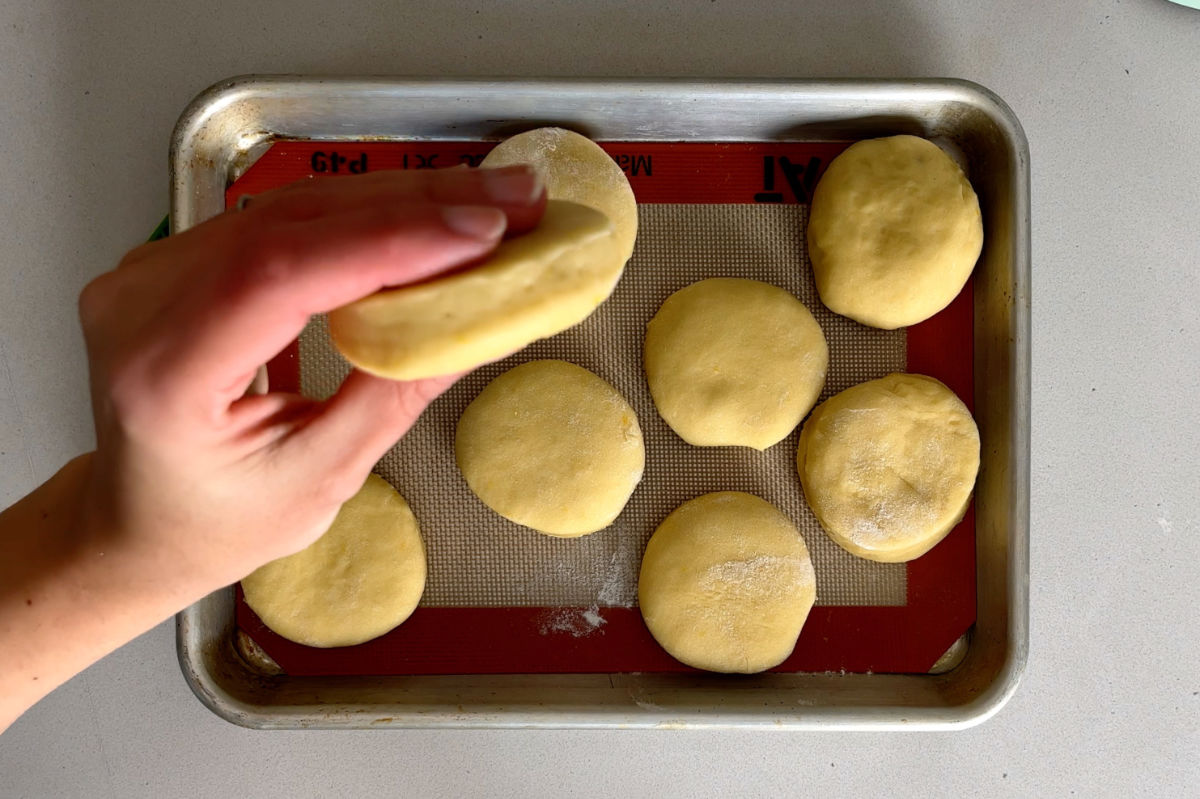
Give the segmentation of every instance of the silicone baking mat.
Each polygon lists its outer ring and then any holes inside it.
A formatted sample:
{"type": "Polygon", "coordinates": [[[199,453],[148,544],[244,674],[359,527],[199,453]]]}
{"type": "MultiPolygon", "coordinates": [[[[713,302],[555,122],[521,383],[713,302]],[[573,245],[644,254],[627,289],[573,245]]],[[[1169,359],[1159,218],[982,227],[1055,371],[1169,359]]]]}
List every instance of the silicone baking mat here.
{"type": "MultiPolygon", "coordinates": [[[[286,671],[296,674],[394,674],[658,671],[686,670],[655,645],[636,610],[636,584],[641,552],[658,523],[681,502],[711,490],[744,490],[770,500],[797,524],[812,555],[817,576],[817,602],[793,655],[777,671],[925,672],[973,622],[975,609],[973,513],[934,551],[910,564],[879,564],[853,557],[829,540],[805,504],[793,464],[798,431],[764,453],[737,447],[699,448],[684,444],[656,414],[641,370],[641,343],[645,324],[670,293],[705,277],[736,276],[762,280],[790,290],[814,313],[830,344],[830,370],[822,399],[857,383],[897,371],[921,372],[941,379],[972,406],[972,321],[970,287],[943,313],[908,330],[882,331],[862,326],[826,310],[815,293],[804,243],[808,199],[823,168],[847,143],[611,143],[601,143],[628,175],[639,202],[639,236],[634,254],[613,296],[584,323],[467,376],[435,403],[375,468],[410,501],[429,550],[429,577],[420,609],[394,632],[362,646],[323,650],[300,646],[272,634],[239,598],[237,623],[286,671]],[[492,513],[470,492],[453,462],[454,427],[462,410],[492,378],[516,364],[539,358],[561,358],[588,368],[612,383],[633,405],[644,432],[648,456],[645,477],[615,524],[582,539],[556,539],[528,530],[492,513]]],[[[370,143],[278,142],[229,189],[226,202],[310,175],[478,164],[491,143],[442,141],[370,143]]],[[[323,398],[333,393],[349,368],[329,342],[324,319],[319,316],[269,369],[271,387],[323,398]]]]}

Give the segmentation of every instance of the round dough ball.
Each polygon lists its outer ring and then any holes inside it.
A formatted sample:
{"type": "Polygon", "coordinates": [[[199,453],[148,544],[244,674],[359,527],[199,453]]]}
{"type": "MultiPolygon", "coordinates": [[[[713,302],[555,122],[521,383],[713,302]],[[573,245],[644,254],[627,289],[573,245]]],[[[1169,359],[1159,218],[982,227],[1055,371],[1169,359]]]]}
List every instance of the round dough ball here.
{"type": "Polygon", "coordinates": [[[457,463],[471,490],[490,508],[511,521],[552,536],[577,537],[605,528],[618,516],[641,479],[646,461],[642,434],[634,410],[610,384],[584,368],[560,360],[541,360],[519,365],[496,378],[469,404],[458,422],[455,443],[457,463]]]}
{"type": "Polygon", "coordinates": [[[822,330],[806,307],[786,290],[758,281],[736,278],[712,278],[687,286],[669,297],[648,324],[644,348],[644,361],[649,387],[660,415],[683,440],[696,446],[744,446],[762,450],[784,439],[811,409],[824,385],[828,364],[828,348],[822,330]]]}
{"type": "Polygon", "coordinates": [[[982,220],[977,196],[958,165],[936,145],[924,139],[906,135],[856,142],[833,160],[815,188],[808,225],[808,245],[818,292],[827,308],[869,326],[890,329],[922,322],[946,307],[962,290],[980,255],[983,238],[982,220]]]}
{"type": "Polygon", "coordinates": [[[789,519],[767,501],[743,492],[720,492],[703,495],[681,505],[665,519],[648,542],[642,562],[638,587],[640,610],[652,635],[669,654],[689,666],[716,672],[755,673],[777,666],[791,654],[815,599],[815,574],[804,540],[789,519]]]}
{"type": "Polygon", "coordinates": [[[611,294],[623,271],[625,261],[608,218],[592,207],[565,201],[549,201],[536,229],[501,243],[482,264],[427,280],[377,293],[331,311],[328,316],[329,333],[335,345],[346,359],[363,371],[395,380],[411,380],[469,370],[582,322],[611,294]]]}
{"type": "Polygon", "coordinates": [[[416,520],[406,501],[381,477],[371,474],[357,494],[344,503],[328,531],[306,549],[264,565],[241,581],[246,602],[271,630],[292,641],[314,647],[354,646],[382,635],[405,621],[417,606],[424,590],[427,570],[425,549],[416,520]]]}
{"type": "Polygon", "coordinates": [[[894,374],[846,389],[818,406],[803,426],[796,460],[805,497],[830,538],[854,555],[881,562],[905,562],[923,555],[944,538],[963,516],[969,504],[980,462],[979,431],[967,407],[948,387],[933,378],[912,374],[894,374]]]}
{"type": "Polygon", "coordinates": [[[481,168],[496,168],[518,164],[532,164],[545,179],[548,199],[572,201],[593,207],[602,212],[612,221],[624,260],[628,259],[633,250],[638,228],[637,206],[632,189],[624,173],[612,158],[597,144],[583,135],[555,126],[527,131],[505,140],[488,153],[480,164],[481,168]]]}

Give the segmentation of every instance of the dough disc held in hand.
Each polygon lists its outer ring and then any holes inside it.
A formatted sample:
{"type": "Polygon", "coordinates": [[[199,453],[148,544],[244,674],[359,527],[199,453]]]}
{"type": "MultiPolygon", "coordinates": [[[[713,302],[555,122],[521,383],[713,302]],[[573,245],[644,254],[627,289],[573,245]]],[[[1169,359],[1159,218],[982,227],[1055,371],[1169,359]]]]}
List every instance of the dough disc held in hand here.
{"type": "Polygon", "coordinates": [[[621,511],[643,475],[645,455],[642,433],[633,409],[611,385],[586,369],[560,360],[542,360],[519,365],[496,378],[469,404],[458,423],[455,442],[457,463],[471,490],[489,507],[507,519],[546,534],[561,537],[577,537],[608,527],[621,511]]]}
{"type": "Polygon", "coordinates": [[[834,541],[856,556],[882,562],[905,562],[927,553],[953,529],[966,513],[980,463],[979,431],[968,409],[950,389],[933,378],[912,374],[894,374],[846,389],[818,406],[802,427],[796,464],[806,499],[823,528],[834,541]]]}
{"type": "Polygon", "coordinates": [[[599,145],[582,135],[562,128],[547,127],[524,132],[507,139],[496,146],[482,161],[481,168],[497,168],[520,164],[529,164],[539,171],[546,183],[547,197],[551,200],[567,200],[596,208],[612,220],[624,261],[628,259],[633,250],[638,228],[637,206],[633,192],[623,171],[599,145]]]}
{"type": "Polygon", "coordinates": [[[537,229],[501,243],[483,264],[425,282],[383,291],[332,311],[328,318],[331,337],[338,350],[359,369],[382,377],[409,380],[466,371],[520,349],[538,339],[549,337],[584,320],[610,295],[623,270],[624,259],[608,219],[596,209],[575,203],[550,200],[537,229]]]}
{"type": "Polygon", "coordinates": [[[820,299],[833,311],[872,327],[892,329],[921,322],[945,308],[961,292],[979,257],[984,236],[978,198],[958,165],[935,144],[915,136],[896,136],[854,143],[831,162],[815,189],[808,224],[808,246],[820,299]]]}
{"type": "Polygon", "coordinates": [[[784,439],[813,407],[824,385],[828,364],[828,348],[822,330],[806,307],[786,290],[758,281],[736,278],[713,278],[689,285],[670,296],[648,324],[644,348],[644,363],[649,387],[660,415],[683,440],[697,446],[744,446],[762,450],[784,439]]]}
{"type": "Polygon", "coordinates": [[[815,599],[815,575],[806,545],[794,525],[773,505],[755,496],[740,492],[721,492],[702,495],[679,506],[660,525],[647,544],[640,572],[638,590],[640,610],[652,635],[667,652],[686,665],[705,670],[730,673],[756,673],[779,665],[791,654],[815,599]]]}
{"type": "Polygon", "coordinates": [[[328,532],[306,549],[264,565],[241,581],[246,602],[271,630],[292,641],[314,647],[354,646],[382,635],[405,621],[417,606],[424,590],[427,569],[425,551],[415,517],[406,502],[385,480],[372,473],[357,494],[344,503],[328,532]]]}

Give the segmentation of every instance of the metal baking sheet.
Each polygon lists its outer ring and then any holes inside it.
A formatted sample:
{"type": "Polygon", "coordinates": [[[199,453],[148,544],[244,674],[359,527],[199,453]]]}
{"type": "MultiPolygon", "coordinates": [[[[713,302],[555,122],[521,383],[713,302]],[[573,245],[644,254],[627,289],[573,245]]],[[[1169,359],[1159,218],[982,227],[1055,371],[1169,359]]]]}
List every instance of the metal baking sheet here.
{"type": "MultiPolygon", "coordinates": [[[[830,345],[831,361],[823,398],[868,379],[907,369],[940,378],[970,406],[973,402],[971,285],[943,312],[907,330],[871,329],[832,313],[819,300],[806,254],[807,201],[823,168],[850,142],[602,142],[601,146],[626,170],[639,204],[641,223],[636,249],[614,294],[583,323],[470,373],[436,401],[374,469],[409,500],[421,525],[431,567],[420,609],[402,625],[361,647],[328,650],[299,646],[271,632],[240,598],[236,609],[238,627],[290,675],[662,672],[690,670],[660,649],[635,609],[637,575],[644,546],[657,524],[682,502],[707,491],[738,489],[766,498],[793,520],[813,555],[818,599],[791,656],[772,671],[926,673],[975,620],[974,517],[970,513],[931,554],[909,564],[883,564],[852,557],[825,535],[800,492],[794,461],[799,429],[764,453],[737,447],[699,448],[685,444],[658,415],[645,383],[640,354],[646,322],[669,294],[699,279],[722,275],[760,279],[793,293],[812,309],[830,345]],[[634,407],[645,435],[648,468],[627,506],[610,527],[580,540],[552,539],[515,525],[486,508],[467,488],[453,459],[453,431],[465,406],[497,373],[535,358],[562,358],[591,369],[615,385],[634,407]]],[[[340,164],[370,171],[480,162],[493,141],[340,142],[283,140],[277,142],[226,190],[226,205],[340,164]]],[[[335,391],[350,367],[331,345],[323,317],[316,316],[293,346],[269,364],[269,385],[321,399],[335,391]]]]}
{"type": "MultiPolygon", "coordinates": [[[[973,317],[975,410],[983,438],[984,462],[975,498],[976,625],[931,674],[792,672],[733,678],[687,672],[631,673],[420,674],[307,676],[273,667],[236,629],[234,591],[218,592],[179,615],[180,662],[196,694],[224,718],[251,726],[736,726],[961,726],[988,716],[1009,696],[1023,665],[1026,645],[1028,398],[1028,156],[1019,126],[1006,107],[983,88],[961,82],[686,83],[557,81],[471,82],[247,78],[225,83],[200,96],[179,122],[172,150],[174,226],[181,230],[223,210],[227,185],[279,139],[414,141],[492,140],[535,124],[562,123],[602,140],[629,142],[825,142],[904,132],[931,137],[961,157],[980,195],[988,237],[966,310],[973,317]]],[[[454,605],[452,590],[439,601],[454,605]]]]}

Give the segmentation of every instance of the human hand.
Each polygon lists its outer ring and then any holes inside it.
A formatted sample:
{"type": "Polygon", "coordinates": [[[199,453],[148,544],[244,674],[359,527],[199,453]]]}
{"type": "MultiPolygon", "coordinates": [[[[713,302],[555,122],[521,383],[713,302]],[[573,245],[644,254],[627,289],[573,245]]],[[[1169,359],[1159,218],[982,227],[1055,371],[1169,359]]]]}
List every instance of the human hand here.
{"type": "Polygon", "coordinates": [[[85,528],[97,551],[117,551],[137,561],[144,579],[171,581],[185,603],[242,577],[263,563],[302,549],[327,530],[340,505],[358,490],[370,469],[456,376],[397,383],[354,371],[334,396],[323,402],[281,392],[246,396],[257,369],[296,338],[311,314],[327,311],[388,286],[415,282],[486,256],[506,233],[532,229],[544,209],[544,192],[536,175],[522,166],[507,169],[390,172],[306,181],[258,196],[241,212],[223,214],[179,235],[138,248],[85,288],[79,303],[90,363],[97,441],[81,509],[85,528]]]}

